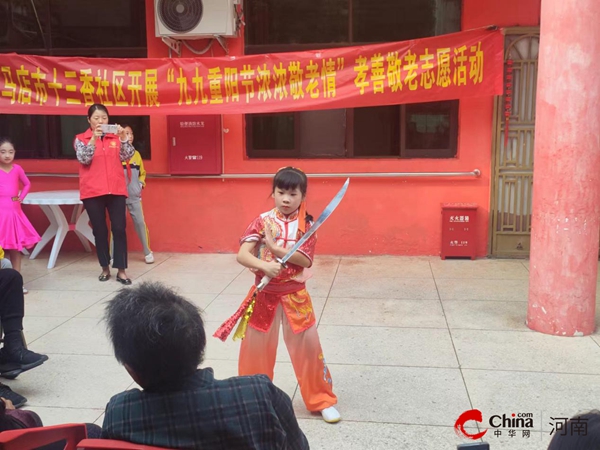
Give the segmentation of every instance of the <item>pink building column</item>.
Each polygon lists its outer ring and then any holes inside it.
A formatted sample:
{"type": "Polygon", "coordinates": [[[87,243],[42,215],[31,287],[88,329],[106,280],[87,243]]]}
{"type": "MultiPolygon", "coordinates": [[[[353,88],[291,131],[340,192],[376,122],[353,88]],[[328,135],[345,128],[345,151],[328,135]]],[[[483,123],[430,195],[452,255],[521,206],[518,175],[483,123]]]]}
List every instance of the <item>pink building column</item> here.
{"type": "Polygon", "coordinates": [[[580,336],[594,332],[599,243],[600,209],[600,0],[542,0],[541,13],[541,27],[534,162],[533,206],[529,298],[527,318],[528,327],[539,332],[563,336],[580,336]]]}

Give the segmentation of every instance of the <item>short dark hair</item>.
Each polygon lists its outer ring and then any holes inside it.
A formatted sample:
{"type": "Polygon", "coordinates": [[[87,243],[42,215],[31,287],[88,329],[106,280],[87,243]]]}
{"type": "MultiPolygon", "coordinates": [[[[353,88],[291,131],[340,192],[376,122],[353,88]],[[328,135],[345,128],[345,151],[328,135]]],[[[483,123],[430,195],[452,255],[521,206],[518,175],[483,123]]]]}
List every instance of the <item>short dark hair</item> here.
{"type": "Polygon", "coordinates": [[[586,413],[579,414],[568,420],[565,426],[565,435],[558,431],[554,436],[547,450],[596,450],[600,448],[600,410],[593,410],[586,413]],[[586,424],[587,429],[586,433],[573,432],[574,421],[578,421],[580,425],[586,424]]]}
{"type": "Polygon", "coordinates": [[[88,119],[90,119],[95,111],[100,110],[104,112],[110,117],[108,110],[103,104],[97,104],[99,103],[95,104],[94,104],[89,107],[87,115],[88,119]]]}
{"type": "Polygon", "coordinates": [[[183,380],[188,376],[194,373],[203,359],[206,342],[206,336],[200,311],[197,307],[171,289],[160,283],[152,282],[145,282],[136,287],[121,289],[115,297],[107,304],[104,317],[107,323],[109,335],[113,346],[116,359],[121,363],[130,367],[141,380],[142,387],[146,389],[164,383],[172,384],[183,380]]]}
{"type": "Polygon", "coordinates": [[[304,197],[307,192],[307,176],[300,170],[293,167],[286,167],[279,170],[274,177],[272,185],[272,192],[275,192],[276,188],[287,190],[292,190],[298,188],[304,197]]]}

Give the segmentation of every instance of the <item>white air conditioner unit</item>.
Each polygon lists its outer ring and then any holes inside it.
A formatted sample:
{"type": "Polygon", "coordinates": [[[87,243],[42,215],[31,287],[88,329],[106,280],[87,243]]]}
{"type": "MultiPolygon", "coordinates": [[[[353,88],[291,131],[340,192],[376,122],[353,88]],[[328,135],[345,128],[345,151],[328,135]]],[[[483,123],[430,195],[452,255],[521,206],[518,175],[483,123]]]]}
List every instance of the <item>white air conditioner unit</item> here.
{"type": "Polygon", "coordinates": [[[155,10],[156,36],[177,39],[191,39],[216,36],[231,37],[236,37],[238,19],[236,11],[236,6],[241,0],[154,0],[155,10]]]}

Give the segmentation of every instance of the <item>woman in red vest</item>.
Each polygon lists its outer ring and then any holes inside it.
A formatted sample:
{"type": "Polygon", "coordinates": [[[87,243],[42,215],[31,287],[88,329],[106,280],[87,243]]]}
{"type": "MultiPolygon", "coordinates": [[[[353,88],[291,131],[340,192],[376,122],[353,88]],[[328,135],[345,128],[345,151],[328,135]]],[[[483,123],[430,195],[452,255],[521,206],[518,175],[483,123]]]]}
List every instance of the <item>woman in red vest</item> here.
{"type": "Polygon", "coordinates": [[[131,281],[125,271],[127,267],[126,212],[127,190],[122,163],[132,157],[135,150],[129,142],[125,131],[121,126],[117,126],[117,134],[106,133],[102,132],[102,126],[109,123],[108,109],[103,104],[93,104],[88,111],[88,121],[91,127],[86,131],[76,136],[74,143],[77,159],[81,163],[79,172],[80,188],[80,197],[89,216],[92,226],[99,263],[102,267],[102,272],[99,277],[99,281],[107,281],[111,277],[110,270],[109,236],[106,220],[106,211],[108,211],[114,243],[113,268],[117,269],[117,281],[125,285],[130,285],[131,281]]]}

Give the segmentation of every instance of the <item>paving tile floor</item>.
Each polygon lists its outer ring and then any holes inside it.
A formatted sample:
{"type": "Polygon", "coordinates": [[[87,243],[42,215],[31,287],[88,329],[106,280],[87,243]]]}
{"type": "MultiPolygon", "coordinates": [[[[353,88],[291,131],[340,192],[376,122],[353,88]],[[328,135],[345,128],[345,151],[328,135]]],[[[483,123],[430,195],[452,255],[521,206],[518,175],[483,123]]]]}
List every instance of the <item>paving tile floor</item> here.
{"type": "MultiPolygon", "coordinates": [[[[528,262],[517,260],[447,260],[431,257],[352,257],[318,256],[308,286],[314,301],[322,344],[333,377],[343,421],[336,425],[325,424],[318,416],[305,411],[283,341],[279,347],[274,382],[292,397],[298,419],[313,449],[410,449],[431,450],[453,449],[465,440],[457,437],[452,426],[460,414],[468,409],[480,409],[486,418],[494,414],[533,413],[534,426],[528,439],[520,431],[512,438],[508,428],[499,428],[500,436],[490,429],[485,437],[493,450],[545,449],[550,439],[551,417],[566,417],[600,406],[600,335],[574,338],[551,337],[530,331],[525,324],[527,306],[528,262]]],[[[81,420],[102,424],[104,407],[111,396],[134,385],[124,369],[115,361],[101,319],[105,302],[121,287],[114,279],[102,284],[97,279],[99,268],[95,256],[83,253],[62,253],[55,268],[46,270],[47,254],[34,261],[24,260],[23,273],[30,292],[26,297],[25,333],[31,349],[49,354],[49,362],[6,383],[30,399],[27,408],[37,411],[47,425],[81,420]]],[[[237,308],[254,277],[236,263],[234,254],[155,254],[156,264],[146,265],[141,254],[131,254],[129,273],[135,284],[147,280],[159,281],[175,287],[204,311],[207,329],[210,334],[237,308]]],[[[239,343],[209,339],[204,366],[212,366],[220,379],[236,375],[239,343]]]]}

